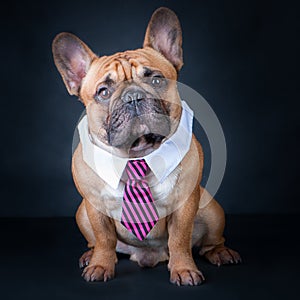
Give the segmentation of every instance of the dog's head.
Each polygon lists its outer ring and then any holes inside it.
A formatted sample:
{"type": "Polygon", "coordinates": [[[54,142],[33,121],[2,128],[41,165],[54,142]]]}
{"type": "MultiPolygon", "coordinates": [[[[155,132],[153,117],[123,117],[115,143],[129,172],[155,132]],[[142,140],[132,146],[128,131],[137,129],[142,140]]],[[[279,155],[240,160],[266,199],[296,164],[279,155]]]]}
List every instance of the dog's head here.
{"type": "Polygon", "coordinates": [[[103,148],[115,150],[118,154],[133,157],[141,157],[158,148],[163,141],[175,132],[181,115],[181,106],[176,84],[178,72],[183,65],[182,54],[182,39],[180,23],[174,12],[166,8],[159,8],[153,14],[146,31],[143,48],[117,53],[110,56],[99,57],[92,52],[87,45],[75,36],[69,33],[61,33],[53,40],[53,52],[55,63],[63,79],[69,93],[78,96],[86,107],[90,134],[94,143],[103,148]]]}

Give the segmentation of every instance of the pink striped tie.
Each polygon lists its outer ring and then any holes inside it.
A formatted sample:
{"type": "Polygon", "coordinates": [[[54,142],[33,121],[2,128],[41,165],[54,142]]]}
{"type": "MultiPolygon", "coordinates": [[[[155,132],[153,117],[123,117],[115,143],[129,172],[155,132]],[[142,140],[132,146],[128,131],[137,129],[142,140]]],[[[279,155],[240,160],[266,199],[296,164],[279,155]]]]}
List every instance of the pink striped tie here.
{"type": "Polygon", "coordinates": [[[122,207],[122,212],[121,223],[141,241],[145,238],[158,221],[158,213],[153,202],[154,202],[151,191],[145,179],[149,167],[143,158],[142,160],[134,160],[128,161],[125,169],[128,176],[128,179],[124,191],[122,207]]]}

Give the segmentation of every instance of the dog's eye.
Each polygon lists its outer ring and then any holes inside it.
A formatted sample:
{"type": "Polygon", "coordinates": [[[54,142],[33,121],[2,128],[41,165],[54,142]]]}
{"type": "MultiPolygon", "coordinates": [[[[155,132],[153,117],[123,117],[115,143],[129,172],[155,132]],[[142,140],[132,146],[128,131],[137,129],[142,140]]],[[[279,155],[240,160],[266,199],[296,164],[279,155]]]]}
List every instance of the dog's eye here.
{"type": "Polygon", "coordinates": [[[161,84],[163,79],[160,77],[156,76],[152,78],[151,84],[155,87],[159,87],[161,84]]]}
{"type": "Polygon", "coordinates": [[[103,87],[99,88],[99,89],[97,93],[97,96],[104,100],[106,100],[110,98],[111,94],[110,90],[106,87],[103,87]]]}

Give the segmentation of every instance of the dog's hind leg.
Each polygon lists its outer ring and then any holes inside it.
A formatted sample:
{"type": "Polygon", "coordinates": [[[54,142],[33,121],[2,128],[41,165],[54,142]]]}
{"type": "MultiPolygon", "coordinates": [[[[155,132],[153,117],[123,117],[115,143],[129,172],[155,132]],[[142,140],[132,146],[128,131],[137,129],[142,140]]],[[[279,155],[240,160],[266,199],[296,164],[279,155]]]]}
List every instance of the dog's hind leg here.
{"type": "MultiPolygon", "coordinates": [[[[194,225],[193,242],[193,246],[200,246],[200,250],[199,254],[205,256],[211,263],[219,266],[223,264],[237,263],[241,262],[240,255],[235,251],[229,248],[224,245],[225,240],[223,236],[223,233],[225,225],[225,215],[223,210],[216,200],[211,197],[205,189],[201,187],[201,194],[206,193],[207,198],[209,195],[210,199],[204,207],[200,208],[197,214],[194,225]]],[[[200,202],[200,207],[201,205],[202,199],[200,202]]]]}

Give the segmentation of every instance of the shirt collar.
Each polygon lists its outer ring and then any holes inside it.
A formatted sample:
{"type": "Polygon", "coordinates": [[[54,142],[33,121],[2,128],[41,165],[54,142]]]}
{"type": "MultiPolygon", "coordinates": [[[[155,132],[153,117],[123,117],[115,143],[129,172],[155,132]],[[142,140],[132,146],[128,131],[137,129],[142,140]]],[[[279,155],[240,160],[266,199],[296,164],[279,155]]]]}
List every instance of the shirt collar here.
{"type": "MultiPolygon", "coordinates": [[[[161,144],[159,148],[147,155],[138,159],[145,159],[145,160],[159,182],[162,183],[178,165],[182,160],[188,151],[190,147],[192,136],[193,116],[193,112],[189,107],[185,101],[182,101],[182,113],[180,122],[176,131],[173,135],[161,144]]],[[[84,161],[92,168],[95,173],[114,189],[117,189],[124,170],[129,159],[125,158],[119,157],[93,144],[89,136],[87,116],[84,116],[77,126],[82,146],[83,156],[84,161]]]]}

